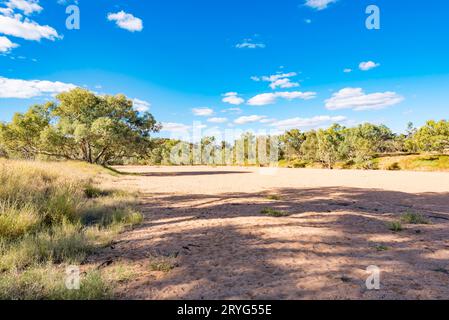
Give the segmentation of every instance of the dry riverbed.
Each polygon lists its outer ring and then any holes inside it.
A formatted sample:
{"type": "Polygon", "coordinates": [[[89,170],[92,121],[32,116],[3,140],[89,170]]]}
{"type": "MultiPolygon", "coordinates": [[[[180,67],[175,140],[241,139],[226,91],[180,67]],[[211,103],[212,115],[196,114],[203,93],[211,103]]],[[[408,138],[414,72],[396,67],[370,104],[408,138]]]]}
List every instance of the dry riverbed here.
{"type": "Polygon", "coordinates": [[[118,170],[136,174],[121,176],[116,183],[121,189],[140,190],[140,201],[145,220],[141,226],[120,236],[116,243],[92,258],[93,262],[124,266],[129,274],[118,289],[120,297],[135,299],[410,299],[449,298],[449,173],[308,170],[304,169],[280,169],[187,167],[119,167],[118,170]],[[380,290],[367,290],[365,281],[368,275],[366,268],[372,265],[380,267],[380,290]],[[392,231],[389,223],[401,221],[405,213],[421,215],[428,224],[414,224],[402,221],[402,231],[392,231]]]}

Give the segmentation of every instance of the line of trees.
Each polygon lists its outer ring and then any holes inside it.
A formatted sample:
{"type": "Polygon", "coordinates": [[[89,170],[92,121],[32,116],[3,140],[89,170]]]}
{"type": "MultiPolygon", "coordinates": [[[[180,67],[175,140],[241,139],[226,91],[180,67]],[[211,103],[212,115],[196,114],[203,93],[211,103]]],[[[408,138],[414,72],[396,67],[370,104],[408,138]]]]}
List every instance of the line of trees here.
{"type": "Polygon", "coordinates": [[[324,167],[333,168],[338,161],[369,168],[371,160],[381,155],[425,152],[442,153],[449,152],[449,120],[429,121],[422,127],[416,128],[410,123],[405,134],[395,134],[386,126],[367,123],[350,128],[335,124],[326,129],[312,130],[305,132],[295,129],[290,130],[279,136],[256,136],[250,132],[245,133],[233,142],[218,141],[216,137],[203,137],[199,143],[190,143],[172,139],[152,138],[151,133],[157,132],[162,128],[149,112],[141,113],[134,110],[132,101],[123,95],[111,96],[100,96],[86,90],[78,88],[71,91],[59,94],[54,102],[32,106],[26,113],[16,113],[10,123],[0,123],[0,156],[31,159],[42,158],[79,160],[104,165],[125,163],[162,164],[227,164],[264,165],[280,160],[293,163],[297,168],[310,163],[321,163],[324,167]]]}
{"type": "Polygon", "coordinates": [[[186,145],[186,149],[190,152],[188,157],[183,158],[182,164],[267,164],[273,160],[273,152],[277,153],[276,159],[291,162],[294,166],[301,167],[311,163],[321,163],[324,167],[333,168],[337,162],[343,162],[349,165],[354,165],[369,169],[372,164],[370,161],[377,157],[392,154],[407,154],[427,152],[443,154],[449,152],[449,122],[445,120],[437,121],[429,121],[420,128],[416,128],[409,122],[407,132],[403,134],[395,134],[386,126],[367,123],[352,127],[346,127],[336,124],[326,129],[313,130],[305,132],[295,129],[290,130],[279,136],[256,136],[250,132],[245,133],[231,144],[224,141],[217,142],[215,137],[204,137],[201,142],[195,144],[167,139],[157,139],[153,149],[148,160],[150,164],[181,164],[173,161],[173,148],[181,143],[186,145]],[[198,154],[202,158],[198,162],[198,154]]]}

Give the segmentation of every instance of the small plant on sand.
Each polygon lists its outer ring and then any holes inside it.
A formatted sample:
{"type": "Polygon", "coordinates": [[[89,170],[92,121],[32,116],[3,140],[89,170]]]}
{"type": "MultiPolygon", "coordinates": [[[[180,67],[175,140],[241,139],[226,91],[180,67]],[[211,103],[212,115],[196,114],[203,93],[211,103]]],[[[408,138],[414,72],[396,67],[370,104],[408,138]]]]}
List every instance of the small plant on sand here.
{"type": "Polygon", "coordinates": [[[164,257],[166,256],[162,257],[151,257],[149,267],[151,271],[159,271],[167,273],[169,272],[178,266],[177,259],[173,256],[164,257]]]}
{"type": "Polygon", "coordinates": [[[401,222],[397,221],[392,221],[394,222],[389,222],[387,225],[389,229],[390,230],[395,232],[399,232],[403,230],[403,226],[402,226],[401,222]]]}
{"type": "Polygon", "coordinates": [[[406,212],[408,213],[403,214],[401,218],[401,220],[403,223],[410,224],[429,224],[429,222],[422,214],[418,213],[410,212],[406,212]]]}
{"type": "Polygon", "coordinates": [[[279,217],[284,217],[289,215],[288,213],[281,211],[270,208],[265,208],[260,212],[263,214],[268,215],[266,216],[279,217]]]}
{"type": "Polygon", "coordinates": [[[278,201],[282,199],[280,195],[274,194],[269,194],[271,195],[267,195],[267,199],[272,200],[278,201]]]}
{"type": "Polygon", "coordinates": [[[375,249],[380,252],[382,251],[386,251],[389,250],[389,247],[388,247],[384,245],[379,245],[375,246],[375,249]]]}

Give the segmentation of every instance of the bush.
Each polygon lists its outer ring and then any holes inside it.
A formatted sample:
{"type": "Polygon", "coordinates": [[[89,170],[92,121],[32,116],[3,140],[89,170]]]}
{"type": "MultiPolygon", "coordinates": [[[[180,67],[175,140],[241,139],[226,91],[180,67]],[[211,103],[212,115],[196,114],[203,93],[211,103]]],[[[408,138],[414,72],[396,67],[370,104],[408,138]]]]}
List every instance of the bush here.
{"type": "Polygon", "coordinates": [[[416,213],[408,212],[401,216],[402,223],[403,222],[407,224],[429,224],[429,222],[424,216],[419,213],[416,213]]]}
{"type": "Polygon", "coordinates": [[[300,160],[294,160],[296,161],[292,161],[291,166],[294,168],[306,168],[306,167],[308,164],[308,162],[300,160]]]}

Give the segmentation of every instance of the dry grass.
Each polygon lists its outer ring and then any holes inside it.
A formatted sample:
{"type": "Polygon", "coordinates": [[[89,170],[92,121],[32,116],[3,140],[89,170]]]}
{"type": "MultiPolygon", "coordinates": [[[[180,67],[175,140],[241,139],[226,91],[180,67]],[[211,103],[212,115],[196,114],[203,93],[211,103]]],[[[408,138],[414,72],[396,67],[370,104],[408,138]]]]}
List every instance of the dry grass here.
{"type": "Polygon", "coordinates": [[[0,160],[0,237],[0,299],[97,299],[109,296],[110,290],[109,285],[100,274],[89,273],[84,278],[84,286],[75,292],[66,290],[63,285],[64,267],[68,264],[79,265],[96,249],[111,242],[115,236],[126,228],[142,222],[143,216],[133,208],[135,197],[120,191],[102,189],[99,182],[113,171],[100,167],[77,162],[54,163],[0,160]]]}

